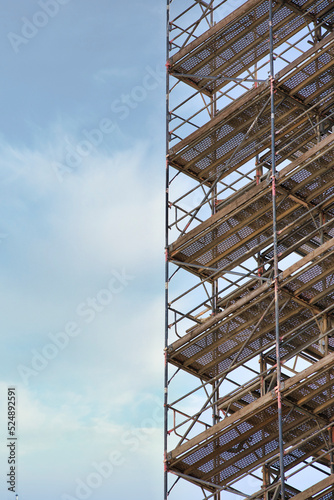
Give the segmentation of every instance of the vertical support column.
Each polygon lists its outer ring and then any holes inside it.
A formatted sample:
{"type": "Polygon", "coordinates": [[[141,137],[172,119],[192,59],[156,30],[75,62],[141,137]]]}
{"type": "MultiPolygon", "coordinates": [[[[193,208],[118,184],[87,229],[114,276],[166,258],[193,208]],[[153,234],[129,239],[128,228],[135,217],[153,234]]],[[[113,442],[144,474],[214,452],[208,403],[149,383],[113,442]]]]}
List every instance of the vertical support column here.
{"type": "MultiPolygon", "coordinates": [[[[326,314],[322,317],[321,324],[321,337],[319,341],[319,346],[321,354],[325,356],[328,354],[328,335],[324,336],[324,335],[328,330],[328,317],[326,314]]],[[[322,211],[319,216],[319,221],[320,229],[319,233],[320,239],[320,243],[321,245],[325,243],[323,225],[326,221],[325,213],[322,211]]],[[[325,290],[327,286],[325,277],[322,282],[323,289],[325,290]]]]}
{"type": "MultiPolygon", "coordinates": [[[[165,358],[164,377],[164,500],[167,500],[168,494],[168,482],[167,459],[168,437],[168,362],[167,358],[168,340],[168,301],[169,267],[168,263],[169,223],[169,165],[168,161],[169,137],[169,73],[168,62],[166,65],[166,157],[165,190],[165,331],[164,354],[165,358]]],[[[170,0],[167,0],[166,11],[166,61],[168,61],[170,48],[169,42],[170,20],[170,0]]]]}
{"type": "Polygon", "coordinates": [[[272,0],[269,0],[269,32],[270,54],[270,84],[271,106],[271,159],[272,173],[271,177],[272,183],[272,198],[273,220],[273,235],[274,257],[274,286],[275,308],[275,330],[276,350],[277,372],[277,387],[276,387],[278,407],[279,448],[280,477],[281,481],[281,499],[285,500],[284,458],[283,437],[282,407],[281,402],[281,369],[280,346],[279,315],[278,276],[278,271],[277,226],[276,203],[276,162],[275,139],[275,114],[274,85],[275,81],[274,76],[274,53],[273,42],[274,38],[273,27],[273,11],[272,0]]]}
{"type": "MultiPolygon", "coordinates": [[[[255,159],[256,173],[255,179],[256,181],[256,185],[260,184],[261,177],[263,174],[263,168],[264,167],[260,166],[259,155],[256,155],[255,159]]],[[[257,272],[258,276],[262,276],[264,269],[262,265],[261,253],[259,252],[256,257],[258,269],[257,272]]],[[[257,63],[255,63],[254,70],[254,76],[255,80],[254,87],[257,88],[258,86],[258,81],[257,83],[258,76],[258,72],[257,63]]],[[[260,243],[260,238],[258,239],[259,243],[260,243]]],[[[262,360],[262,358],[261,357],[260,364],[262,360]]]]}
{"type": "MultiPolygon", "coordinates": [[[[256,155],[256,163],[255,161],[256,169],[256,184],[259,185],[260,183],[261,176],[263,175],[263,170],[262,166],[259,166],[259,157],[260,156],[256,155]]],[[[264,270],[262,256],[261,258],[261,253],[259,252],[256,257],[257,263],[257,274],[259,277],[263,275],[264,270]]],[[[260,244],[260,237],[258,240],[260,244]]],[[[257,79],[257,75],[256,73],[256,77],[257,79]]]]}
{"type": "MultiPolygon", "coordinates": [[[[268,468],[265,464],[262,468],[263,486],[264,493],[263,494],[263,500],[269,500],[268,492],[265,491],[268,486],[269,486],[270,480],[270,475],[268,469],[268,468]]],[[[262,353],[259,360],[260,366],[260,372],[261,374],[265,373],[267,368],[267,365],[263,355],[262,353]]],[[[265,378],[262,374],[261,376],[261,397],[265,395],[266,393],[266,385],[265,378]]],[[[263,449],[263,456],[265,456],[265,446],[263,449]]],[[[265,438],[263,429],[262,431],[263,435],[263,439],[265,438]]]]}
{"type": "MultiPolygon", "coordinates": [[[[328,317],[326,314],[322,317],[321,324],[321,338],[319,341],[319,345],[320,351],[323,356],[326,356],[328,353],[328,335],[324,335],[328,330],[328,317]]],[[[329,377],[329,375],[326,376],[329,377]]]]}
{"type": "MultiPolygon", "coordinates": [[[[219,411],[217,405],[219,398],[219,380],[216,380],[213,384],[213,409],[212,416],[213,426],[219,422],[219,411]]],[[[218,283],[218,281],[216,278],[212,285],[212,313],[214,316],[217,312],[218,283]]],[[[211,98],[211,103],[210,116],[212,120],[215,117],[217,112],[217,94],[214,92],[211,98]]],[[[211,212],[213,216],[216,212],[217,198],[218,188],[216,183],[212,192],[212,201],[211,212]]],[[[211,8],[210,17],[210,26],[213,27],[214,25],[214,16],[211,8]]],[[[221,496],[219,492],[214,495],[214,500],[220,500],[221,496]]],[[[213,71],[216,69],[215,64],[216,59],[214,57],[214,62],[213,71]]],[[[215,247],[214,251],[215,253],[214,258],[216,257],[217,251],[215,247]]],[[[214,159],[216,159],[216,150],[214,150],[214,159]]],[[[213,0],[212,0],[210,6],[213,7],[213,0]]],[[[212,139],[216,142],[216,136],[212,139]]],[[[219,482],[219,474],[216,481],[219,482]]],[[[219,446],[219,443],[216,443],[216,446],[219,446]]],[[[220,465],[216,462],[216,466],[220,465]]],[[[219,458],[216,459],[219,461],[219,458]]]]}
{"type": "MultiPolygon", "coordinates": [[[[213,426],[219,422],[219,412],[217,404],[219,399],[219,380],[216,380],[213,384],[213,399],[212,416],[213,426]]],[[[215,315],[217,311],[217,304],[218,284],[218,280],[214,280],[212,287],[212,314],[215,315]]],[[[216,214],[217,190],[217,186],[215,186],[212,195],[212,215],[216,214]]],[[[220,491],[214,495],[214,500],[220,500],[220,491]]],[[[219,442],[217,442],[215,447],[219,447],[219,442]]],[[[219,482],[219,474],[216,481],[219,482]]],[[[219,458],[215,459],[218,463],[219,458]]],[[[215,107],[215,103],[213,103],[213,107],[215,107]]],[[[216,462],[216,466],[220,465],[216,462]]],[[[215,356],[219,354],[215,353],[215,356]]],[[[216,370],[216,375],[218,374],[216,370]]]]}
{"type": "MultiPolygon", "coordinates": [[[[218,281],[218,280],[214,278],[212,285],[212,313],[214,316],[217,312],[218,281]]],[[[212,189],[211,202],[211,214],[213,215],[216,213],[217,197],[218,188],[216,183],[212,189]]],[[[211,98],[210,115],[211,120],[215,117],[217,109],[216,100],[216,93],[214,93],[211,98]]],[[[218,380],[213,383],[213,390],[215,390],[213,397],[213,401],[217,402],[219,398],[218,390],[219,384],[218,380]]],[[[213,409],[213,424],[219,423],[218,409],[216,404],[214,404],[213,409]]],[[[210,17],[210,25],[213,26],[213,14],[211,10],[210,17]]],[[[213,249],[213,258],[216,258],[217,254],[217,250],[215,246],[213,249]]],[[[212,139],[215,144],[216,141],[216,133],[214,132],[212,139]]],[[[216,152],[214,149],[213,154],[213,159],[216,160],[216,152]]],[[[216,229],[214,233],[214,238],[217,238],[216,229]]],[[[215,70],[215,66],[211,69],[215,70]]]]}

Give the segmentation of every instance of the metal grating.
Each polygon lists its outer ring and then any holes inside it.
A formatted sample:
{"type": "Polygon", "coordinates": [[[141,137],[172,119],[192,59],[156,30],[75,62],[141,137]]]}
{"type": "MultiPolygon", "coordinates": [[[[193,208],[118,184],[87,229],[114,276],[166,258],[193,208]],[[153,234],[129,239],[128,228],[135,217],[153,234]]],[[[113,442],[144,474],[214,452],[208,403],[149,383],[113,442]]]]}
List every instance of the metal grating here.
{"type": "MultiPolygon", "coordinates": [[[[175,145],[169,152],[169,159],[172,166],[197,179],[212,182],[218,178],[222,179],[249,160],[267,149],[270,145],[270,110],[268,106],[270,91],[268,84],[264,83],[248,92],[227,107],[208,123],[175,145]]],[[[277,76],[277,93],[275,98],[277,135],[276,139],[278,164],[287,158],[296,158],[306,151],[305,146],[315,144],[319,135],[317,127],[318,122],[328,116],[328,120],[322,123],[322,131],[334,125],[333,112],[334,97],[332,83],[334,72],[334,34],[325,45],[323,40],[312,51],[313,59],[311,63],[303,64],[309,59],[310,51],[300,59],[298,66],[290,65],[277,76]],[[319,107],[314,107],[315,102],[320,102],[319,107]],[[287,122],[294,125],[287,126],[287,122]]],[[[262,159],[270,163],[270,155],[262,159]]]]}
{"type": "MultiPolygon", "coordinates": [[[[269,4],[268,0],[250,0],[243,5],[180,51],[172,56],[169,61],[171,73],[188,84],[207,94],[212,94],[228,83],[226,79],[240,76],[252,66],[269,54],[268,35],[268,18],[269,4]],[[205,78],[215,76],[214,80],[205,78]]],[[[304,28],[311,19],[318,18],[321,22],[326,21],[328,25],[332,25],[333,13],[327,11],[330,6],[330,1],[320,3],[316,1],[308,2],[273,2],[273,24],[275,31],[274,49],[276,49],[283,43],[304,28]],[[293,7],[299,8],[299,16],[293,7]],[[304,17],[305,12],[310,16],[304,17]]]]}
{"type": "MultiPolygon", "coordinates": [[[[224,310],[188,331],[188,334],[168,347],[168,358],[171,363],[196,375],[209,379],[215,376],[232,370],[243,362],[273,346],[275,341],[275,313],[273,288],[267,284],[259,285],[258,280],[253,280],[244,288],[242,296],[237,297],[235,293],[224,299],[228,306],[224,310]]],[[[284,341],[281,347],[281,356],[285,360],[291,352],[295,353],[315,344],[321,333],[317,320],[313,319],[315,313],[330,308],[327,312],[328,317],[333,317],[334,301],[334,239],[319,248],[313,259],[305,257],[282,274],[280,281],[279,306],[280,335],[284,341]]]]}

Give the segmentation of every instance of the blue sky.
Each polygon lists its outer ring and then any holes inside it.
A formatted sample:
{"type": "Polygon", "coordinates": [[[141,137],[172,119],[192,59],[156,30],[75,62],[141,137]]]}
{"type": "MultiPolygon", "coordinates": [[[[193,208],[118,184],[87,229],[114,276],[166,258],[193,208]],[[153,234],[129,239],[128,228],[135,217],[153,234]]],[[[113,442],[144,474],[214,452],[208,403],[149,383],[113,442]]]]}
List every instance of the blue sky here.
{"type": "Polygon", "coordinates": [[[0,292],[2,315],[2,351],[0,369],[1,408],[0,497],[9,500],[16,498],[7,488],[6,407],[7,387],[16,385],[18,436],[16,482],[20,500],[69,499],[153,499],[162,495],[162,417],[160,409],[162,390],[163,307],[164,97],[165,4],[154,0],[117,2],[102,0],[15,0],[2,7],[0,55],[2,63],[2,76],[0,86],[0,213],[0,292]]]}

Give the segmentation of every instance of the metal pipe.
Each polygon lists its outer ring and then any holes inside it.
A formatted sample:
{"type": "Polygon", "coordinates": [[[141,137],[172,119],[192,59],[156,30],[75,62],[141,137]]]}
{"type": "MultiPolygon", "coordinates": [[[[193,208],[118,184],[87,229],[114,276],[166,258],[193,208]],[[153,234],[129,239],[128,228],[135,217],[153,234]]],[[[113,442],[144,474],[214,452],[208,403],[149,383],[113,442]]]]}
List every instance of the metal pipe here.
{"type": "MultiPolygon", "coordinates": [[[[169,168],[167,154],[169,146],[169,69],[166,63],[166,161],[165,184],[165,266],[165,330],[164,353],[165,360],[164,375],[164,500],[167,500],[168,496],[168,474],[167,461],[168,439],[168,362],[167,358],[168,338],[168,304],[169,298],[168,294],[169,272],[168,257],[169,235],[169,168]]],[[[169,42],[170,0],[166,0],[166,61],[168,61],[170,48],[169,42]]]]}
{"type": "Polygon", "coordinates": [[[281,492],[281,499],[285,500],[284,460],[283,433],[282,409],[281,398],[281,370],[280,347],[279,316],[279,295],[278,297],[279,283],[278,254],[277,233],[276,193],[276,178],[275,135],[275,116],[274,71],[274,51],[273,42],[274,38],[273,27],[273,11],[272,0],[269,0],[269,33],[270,55],[270,95],[271,117],[271,147],[272,187],[272,201],[273,223],[274,268],[274,290],[275,312],[275,327],[276,349],[277,371],[277,388],[278,410],[279,443],[281,492]]]}
{"type": "MultiPolygon", "coordinates": [[[[244,78],[240,78],[234,77],[233,78],[220,76],[201,76],[202,79],[214,80],[233,81],[244,82],[253,83],[264,82],[268,80],[258,79],[249,79],[248,77],[244,78]]],[[[188,73],[171,73],[172,76],[179,77],[194,77],[198,78],[198,75],[196,75],[188,73]]]]}

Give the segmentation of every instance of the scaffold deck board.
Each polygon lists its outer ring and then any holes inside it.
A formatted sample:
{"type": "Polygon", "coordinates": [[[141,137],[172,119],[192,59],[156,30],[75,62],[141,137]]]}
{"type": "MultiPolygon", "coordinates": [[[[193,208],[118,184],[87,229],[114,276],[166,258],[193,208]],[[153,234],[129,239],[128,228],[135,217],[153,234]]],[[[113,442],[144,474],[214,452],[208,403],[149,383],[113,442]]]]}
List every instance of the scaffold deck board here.
{"type": "MultiPolygon", "coordinates": [[[[209,278],[217,273],[205,269],[216,267],[218,273],[231,269],[267,248],[262,257],[264,262],[272,257],[271,245],[272,241],[272,203],[271,185],[264,181],[239,193],[228,199],[214,215],[172,243],[169,248],[169,258],[179,262],[190,271],[204,278],[209,278]],[[199,267],[193,269],[192,263],[199,267]]],[[[334,142],[334,134],[330,135],[281,171],[277,183],[277,226],[279,233],[278,248],[282,258],[292,251],[298,251],[302,254],[307,254],[321,244],[321,238],[329,239],[334,236],[333,218],[334,214],[334,160],[333,156],[334,142]],[[327,221],[321,237],[318,229],[319,216],[327,221]]]]}
{"type": "MultiPolygon", "coordinates": [[[[251,89],[217,114],[214,118],[187,137],[174,145],[169,152],[169,162],[175,168],[192,177],[210,184],[218,178],[221,180],[248,161],[266,151],[270,145],[270,87],[266,82],[255,88],[251,89]]],[[[276,137],[277,151],[277,165],[288,158],[292,160],[307,151],[309,147],[318,142],[319,138],[318,123],[322,120],[322,130],[330,129],[334,125],[333,116],[334,94],[332,84],[334,72],[334,33],[310,50],[298,59],[298,65],[290,64],[277,78],[275,100],[275,118],[277,129],[276,137]]],[[[261,161],[270,162],[270,155],[266,152],[261,161]]]]}
{"type": "MultiPolygon", "coordinates": [[[[229,79],[239,77],[258,62],[269,54],[268,36],[269,38],[268,21],[269,0],[250,0],[247,2],[171,57],[169,61],[171,73],[188,84],[209,95],[218,90],[228,83],[229,79]]],[[[291,0],[282,2],[273,1],[273,24],[275,31],[274,45],[275,49],[295,35],[309,23],[315,20],[326,23],[327,30],[332,28],[333,18],[330,0],[324,1],[320,3],[316,1],[291,0]]]]}
{"type": "Polygon", "coordinates": [[[172,0],[167,2],[166,141],[166,250],[164,420],[165,498],[176,498],[180,483],[198,487],[197,496],[207,498],[243,497],[251,500],[334,500],[334,77],[334,0],[239,0],[235,3],[172,0]]]}
{"type": "MultiPolygon", "coordinates": [[[[225,297],[225,309],[209,318],[199,325],[189,330],[187,334],[170,345],[168,351],[169,362],[193,374],[207,379],[228,372],[275,344],[275,311],[273,286],[266,283],[261,285],[258,280],[252,280],[237,293],[233,292],[230,297],[225,297]]],[[[313,317],[325,310],[328,317],[333,317],[334,301],[334,239],[332,239],[281,273],[279,284],[280,334],[282,338],[281,355],[283,359],[288,358],[290,353],[295,354],[309,348],[320,358],[323,354],[317,340],[321,333],[318,319],[313,317]]],[[[334,350],[334,338],[328,338],[328,349],[334,350]]]]}

